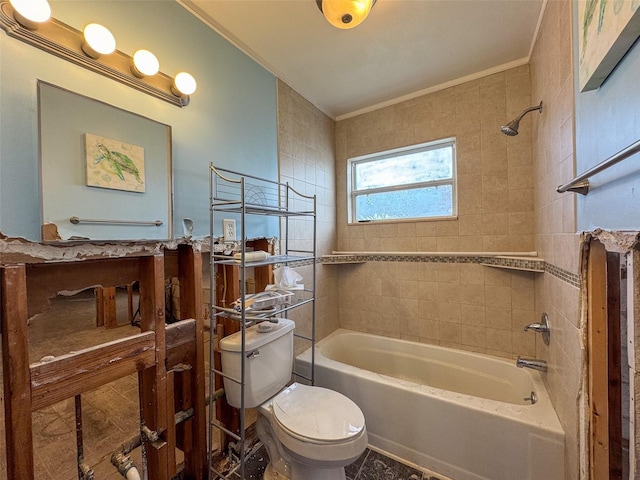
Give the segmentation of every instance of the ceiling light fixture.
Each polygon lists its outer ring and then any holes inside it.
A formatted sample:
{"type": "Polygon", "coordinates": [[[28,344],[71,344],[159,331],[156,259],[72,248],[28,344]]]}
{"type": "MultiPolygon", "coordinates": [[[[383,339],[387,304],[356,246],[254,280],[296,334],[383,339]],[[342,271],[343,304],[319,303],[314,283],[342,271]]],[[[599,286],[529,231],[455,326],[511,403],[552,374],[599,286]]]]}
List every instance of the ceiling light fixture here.
{"type": "Polygon", "coordinates": [[[316,0],[317,5],[329,23],[338,28],[343,29],[350,29],[355,27],[364,21],[368,15],[376,0],[316,0]]]}
{"type": "Polygon", "coordinates": [[[0,0],[0,27],[11,37],[65,60],[179,107],[185,107],[189,102],[189,96],[196,90],[196,82],[192,75],[181,72],[175,79],[159,71],[159,60],[150,51],[140,50],[130,56],[116,49],[116,40],[108,29],[101,25],[93,23],[86,26],[82,32],[52,17],[51,10],[47,0],[0,0]]]}
{"type": "Polygon", "coordinates": [[[139,78],[142,78],[146,76],[152,76],[159,72],[159,62],[156,56],[148,50],[141,49],[134,52],[132,59],[131,70],[134,75],[139,78]]]}
{"type": "Polygon", "coordinates": [[[36,30],[41,23],[48,21],[51,16],[51,8],[47,0],[10,0],[10,3],[14,10],[13,16],[18,23],[29,30],[36,30]]]}

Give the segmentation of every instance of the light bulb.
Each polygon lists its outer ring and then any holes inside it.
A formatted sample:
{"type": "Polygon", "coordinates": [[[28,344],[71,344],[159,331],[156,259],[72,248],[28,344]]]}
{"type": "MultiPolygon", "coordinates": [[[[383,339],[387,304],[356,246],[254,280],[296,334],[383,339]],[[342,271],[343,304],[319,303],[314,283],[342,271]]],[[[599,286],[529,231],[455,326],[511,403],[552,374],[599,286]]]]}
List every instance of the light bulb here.
{"type": "Polygon", "coordinates": [[[348,29],[353,28],[360,24],[368,15],[371,9],[373,2],[372,0],[322,0],[322,11],[326,19],[334,26],[341,29],[348,29]]]}
{"type": "Polygon", "coordinates": [[[48,21],[51,16],[51,8],[47,0],[10,0],[10,3],[14,10],[14,17],[16,21],[26,28],[32,30],[36,30],[40,23],[48,21]]]}
{"type": "Polygon", "coordinates": [[[159,72],[159,61],[153,53],[147,50],[142,49],[137,51],[133,54],[131,70],[133,74],[139,78],[146,76],[152,76],[159,72]]]}
{"type": "Polygon", "coordinates": [[[84,28],[84,37],[85,41],[82,45],[82,50],[90,57],[96,59],[101,55],[112,54],[116,47],[116,42],[114,37],[110,31],[105,27],[99,24],[91,23],[84,28]]]}
{"type": "Polygon", "coordinates": [[[181,72],[176,75],[174,82],[174,86],[177,91],[182,95],[190,95],[195,92],[197,85],[195,80],[193,76],[185,72],[181,72]]]}

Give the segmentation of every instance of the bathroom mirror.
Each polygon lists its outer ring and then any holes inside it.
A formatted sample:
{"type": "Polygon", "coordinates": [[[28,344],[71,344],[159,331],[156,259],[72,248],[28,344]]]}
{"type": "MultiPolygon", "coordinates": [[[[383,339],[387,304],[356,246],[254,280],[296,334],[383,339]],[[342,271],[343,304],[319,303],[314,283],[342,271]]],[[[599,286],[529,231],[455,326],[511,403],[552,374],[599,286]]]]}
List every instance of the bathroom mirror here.
{"type": "Polygon", "coordinates": [[[172,186],[171,127],[144,117],[41,81],[38,88],[42,240],[138,240],[142,239],[161,240],[172,238],[172,186]]]}

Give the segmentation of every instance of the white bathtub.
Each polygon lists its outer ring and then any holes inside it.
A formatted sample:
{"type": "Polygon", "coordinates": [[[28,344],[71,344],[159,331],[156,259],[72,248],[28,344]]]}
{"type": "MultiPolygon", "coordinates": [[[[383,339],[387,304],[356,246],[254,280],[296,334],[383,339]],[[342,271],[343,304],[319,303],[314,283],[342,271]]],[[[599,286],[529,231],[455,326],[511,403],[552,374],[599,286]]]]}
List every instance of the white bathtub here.
{"type": "MultiPolygon", "coordinates": [[[[458,480],[562,480],[564,476],[564,434],[538,371],[516,368],[515,362],[469,352],[339,329],[315,346],[315,384],[341,392],[357,403],[364,413],[370,444],[425,468],[458,480]],[[536,404],[524,400],[533,390],[537,398],[536,404]]],[[[310,348],[296,359],[296,372],[308,372],[311,356],[310,348]]]]}

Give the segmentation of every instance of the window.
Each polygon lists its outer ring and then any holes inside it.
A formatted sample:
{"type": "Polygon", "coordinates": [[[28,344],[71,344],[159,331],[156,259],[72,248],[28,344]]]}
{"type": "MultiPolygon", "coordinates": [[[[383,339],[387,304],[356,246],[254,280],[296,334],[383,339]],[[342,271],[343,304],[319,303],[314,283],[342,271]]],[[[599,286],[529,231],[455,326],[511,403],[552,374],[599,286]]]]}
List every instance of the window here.
{"type": "Polygon", "coordinates": [[[455,138],[442,140],[350,159],[349,164],[349,178],[350,222],[363,222],[393,220],[434,218],[449,218],[457,216],[456,193],[455,138]]]}

